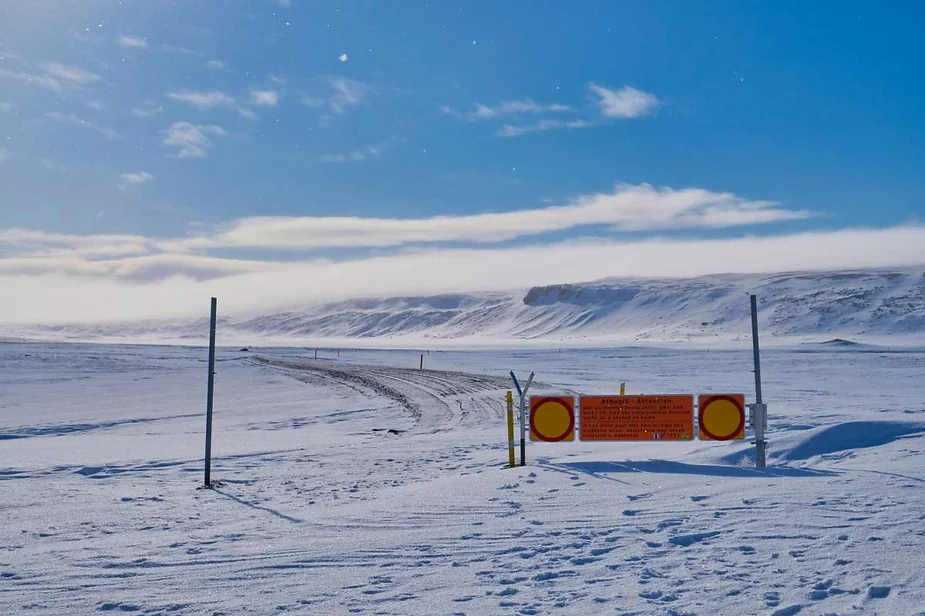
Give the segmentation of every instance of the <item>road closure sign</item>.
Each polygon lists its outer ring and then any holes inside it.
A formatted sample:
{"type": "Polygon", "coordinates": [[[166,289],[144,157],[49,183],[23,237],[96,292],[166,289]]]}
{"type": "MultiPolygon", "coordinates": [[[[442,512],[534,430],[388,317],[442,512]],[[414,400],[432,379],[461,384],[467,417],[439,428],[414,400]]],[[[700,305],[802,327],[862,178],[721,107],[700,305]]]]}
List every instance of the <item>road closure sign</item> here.
{"type": "Polygon", "coordinates": [[[584,396],[580,398],[579,423],[579,436],[582,441],[649,441],[656,440],[679,441],[694,440],[694,428],[693,395],[661,395],[635,396],[584,396]]]}
{"type": "Polygon", "coordinates": [[[575,414],[573,397],[531,397],[529,421],[530,429],[530,437],[532,441],[551,442],[559,442],[574,441],[575,414]]]}
{"type": "Polygon", "coordinates": [[[745,438],[745,397],[741,394],[716,394],[712,395],[700,395],[698,400],[700,437],[701,440],[712,440],[725,441],[745,438]]]}

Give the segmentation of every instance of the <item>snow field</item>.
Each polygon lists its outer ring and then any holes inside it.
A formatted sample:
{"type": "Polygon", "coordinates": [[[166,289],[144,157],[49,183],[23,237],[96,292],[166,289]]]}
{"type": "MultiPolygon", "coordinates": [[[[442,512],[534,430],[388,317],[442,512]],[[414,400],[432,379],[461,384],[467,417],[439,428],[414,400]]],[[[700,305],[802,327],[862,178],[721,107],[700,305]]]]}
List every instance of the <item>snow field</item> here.
{"type": "Polygon", "coordinates": [[[923,559],[923,373],[925,354],[774,350],[763,355],[764,392],[771,408],[769,464],[763,473],[749,466],[749,443],[528,444],[528,467],[506,469],[506,431],[502,409],[507,370],[538,373],[534,393],[613,393],[626,380],[630,393],[741,391],[753,399],[749,353],[640,349],[430,353],[417,371],[418,352],[345,350],[313,361],[305,349],[220,349],[217,367],[213,477],[221,483],[213,490],[197,489],[202,478],[206,353],[200,348],[14,343],[0,345],[0,612],[47,614],[114,612],[146,614],[622,614],[655,615],[925,614],[923,559]]]}

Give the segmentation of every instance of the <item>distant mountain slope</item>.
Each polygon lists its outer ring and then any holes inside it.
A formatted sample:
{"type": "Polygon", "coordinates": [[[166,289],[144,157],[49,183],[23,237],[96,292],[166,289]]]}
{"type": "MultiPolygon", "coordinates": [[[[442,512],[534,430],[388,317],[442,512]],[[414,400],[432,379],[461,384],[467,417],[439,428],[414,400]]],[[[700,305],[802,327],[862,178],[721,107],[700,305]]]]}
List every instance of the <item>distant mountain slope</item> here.
{"type": "MultiPolygon", "coordinates": [[[[765,275],[719,275],[690,279],[611,279],[590,283],[535,287],[524,293],[485,293],[350,300],[249,317],[220,319],[224,339],[290,340],[307,339],[448,339],[495,340],[525,339],[555,342],[632,341],[732,341],[750,336],[747,292],[758,293],[762,334],[783,339],[882,338],[925,340],[925,267],[899,270],[796,273],[765,275]]],[[[29,333],[40,336],[95,338],[202,338],[207,330],[205,319],[190,322],[148,323],[121,325],[43,327],[29,333]]]]}

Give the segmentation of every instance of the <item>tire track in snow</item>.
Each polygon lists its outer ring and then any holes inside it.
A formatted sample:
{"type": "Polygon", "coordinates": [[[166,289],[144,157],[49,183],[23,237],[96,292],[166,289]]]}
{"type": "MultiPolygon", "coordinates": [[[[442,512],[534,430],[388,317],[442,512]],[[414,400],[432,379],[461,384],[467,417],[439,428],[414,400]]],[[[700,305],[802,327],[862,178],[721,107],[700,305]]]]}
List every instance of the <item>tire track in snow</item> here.
{"type": "Polygon", "coordinates": [[[429,433],[451,430],[461,424],[477,423],[486,419],[500,419],[503,415],[504,392],[509,386],[507,378],[458,372],[423,370],[372,365],[332,365],[328,362],[286,359],[257,356],[253,361],[278,370],[295,378],[316,384],[320,381],[348,387],[366,394],[385,398],[397,404],[413,417],[415,424],[414,432],[429,433]]]}

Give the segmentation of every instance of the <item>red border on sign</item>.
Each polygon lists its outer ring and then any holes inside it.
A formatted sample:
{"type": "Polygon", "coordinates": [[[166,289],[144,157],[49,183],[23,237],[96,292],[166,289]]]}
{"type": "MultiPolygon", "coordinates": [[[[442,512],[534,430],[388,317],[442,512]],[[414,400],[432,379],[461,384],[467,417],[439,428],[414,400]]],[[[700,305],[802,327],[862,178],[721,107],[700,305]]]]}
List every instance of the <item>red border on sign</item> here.
{"type": "Polygon", "coordinates": [[[734,440],[736,436],[743,430],[745,423],[745,411],[744,407],[737,398],[729,395],[717,395],[708,397],[698,410],[698,419],[700,430],[713,440],[722,441],[734,440]],[[739,423],[736,428],[730,435],[721,437],[712,433],[705,427],[704,422],[705,410],[712,402],[719,400],[724,400],[732,403],[739,411],[739,423]]]}
{"type": "Polygon", "coordinates": [[[529,421],[531,433],[536,435],[537,439],[542,442],[562,442],[574,431],[575,423],[574,398],[570,405],[567,398],[553,397],[544,397],[542,398],[531,398],[531,404],[529,421]],[[554,438],[550,438],[543,435],[535,429],[534,417],[537,407],[548,402],[557,402],[565,408],[569,415],[569,424],[565,432],[559,436],[554,438]]]}

